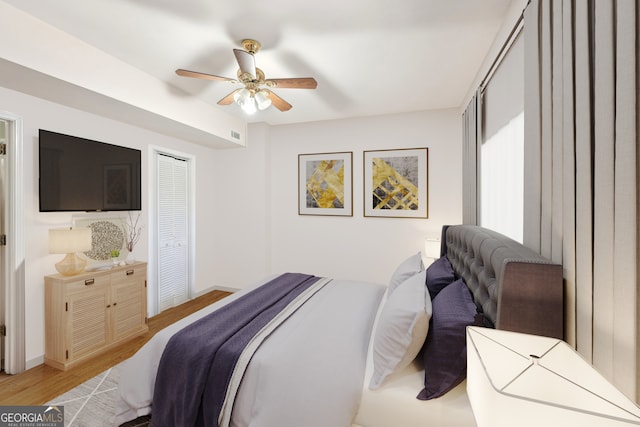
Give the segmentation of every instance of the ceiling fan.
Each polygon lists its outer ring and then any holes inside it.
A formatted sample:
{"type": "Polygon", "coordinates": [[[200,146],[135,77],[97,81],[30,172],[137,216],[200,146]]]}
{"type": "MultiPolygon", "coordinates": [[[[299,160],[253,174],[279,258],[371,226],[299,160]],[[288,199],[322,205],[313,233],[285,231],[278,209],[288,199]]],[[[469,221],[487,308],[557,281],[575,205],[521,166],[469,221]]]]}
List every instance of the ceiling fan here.
{"type": "Polygon", "coordinates": [[[256,111],[256,109],[263,110],[272,105],[281,111],[289,111],[293,106],[269,89],[277,88],[315,89],[317,85],[316,79],[310,77],[298,78],[286,78],[266,79],[263,71],[255,66],[255,55],[261,48],[260,42],[250,39],[244,39],[241,43],[244,50],[238,49],[233,49],[239,68],[236,79],[181,69],[176,69],[176,74],[182,76],[217,81],[223,81],[243,84],[242,88],[237,89],[218,101],[218,105],[228,105],[235,102],[246,112],[250,114],[256,111]]]}

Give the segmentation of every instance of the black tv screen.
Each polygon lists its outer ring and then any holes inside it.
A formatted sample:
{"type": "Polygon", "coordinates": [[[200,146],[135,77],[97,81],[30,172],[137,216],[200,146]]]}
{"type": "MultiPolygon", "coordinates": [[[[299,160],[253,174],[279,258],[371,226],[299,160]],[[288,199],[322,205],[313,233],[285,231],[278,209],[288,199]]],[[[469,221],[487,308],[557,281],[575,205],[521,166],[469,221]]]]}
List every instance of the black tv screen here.
{"type": "Polygon", "coordinates": [[[39,198],[40,212],[75,211],[108,211],[141,210],[141,150],[128,148],[39,129],[39,198]]]}

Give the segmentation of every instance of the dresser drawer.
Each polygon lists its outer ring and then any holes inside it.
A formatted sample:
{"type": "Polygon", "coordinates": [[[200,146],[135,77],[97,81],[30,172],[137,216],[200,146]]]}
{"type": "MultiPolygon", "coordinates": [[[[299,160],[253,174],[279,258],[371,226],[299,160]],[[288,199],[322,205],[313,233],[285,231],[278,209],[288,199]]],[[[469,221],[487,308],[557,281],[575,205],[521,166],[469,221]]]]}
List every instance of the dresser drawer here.
{"type": "Polygon", "coordinates": [[[116,271],[112,273],[112,281],[120,283],[131,283],[143,281],[146,279],[146,266],[141,266],[128,266],[122,270],[116,271]]]}
{"type": "Polygon", "coordinates": [[[100,288],[109,286],[110,282],[109,275],[102,274],[97,276],[83,277],[80,280],[70,281],[64,284],[67,293],[72,293],[84,291],[91,289],[100,288]]]}

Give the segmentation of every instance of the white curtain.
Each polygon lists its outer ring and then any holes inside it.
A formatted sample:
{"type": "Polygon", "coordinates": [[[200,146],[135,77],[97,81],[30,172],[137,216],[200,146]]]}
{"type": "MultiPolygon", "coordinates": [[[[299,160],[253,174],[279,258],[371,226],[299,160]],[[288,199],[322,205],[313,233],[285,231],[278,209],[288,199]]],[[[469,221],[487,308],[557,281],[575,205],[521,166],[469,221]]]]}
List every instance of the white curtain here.
{"type": "Polygon", "coordinates": [[[602,373],[631,398],[638,400],[638,226],[638,125],[639,12],[638,0],[532,0],[525,12],[525,244],[564,266],[566,290],[566,339],[602,373]]]}

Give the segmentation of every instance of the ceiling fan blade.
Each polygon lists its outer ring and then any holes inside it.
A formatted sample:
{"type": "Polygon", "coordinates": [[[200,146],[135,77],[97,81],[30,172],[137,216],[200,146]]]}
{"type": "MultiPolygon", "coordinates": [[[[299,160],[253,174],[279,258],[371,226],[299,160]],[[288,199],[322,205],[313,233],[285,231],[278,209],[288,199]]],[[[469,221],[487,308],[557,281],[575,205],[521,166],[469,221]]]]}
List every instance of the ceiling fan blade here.
{"type": "Polygon", "coordinates": [[[237,80],[225,77],[218,76],[199,72],[192,71],[181,69],[177,69],[176,74],[181,76],[188,77],[203,79],[216,81],[220,81],[237,82],[237,80]]]}
{"type": "Polygon", "coordinates": [[[272,105],[281,111],[287,111],[291,109],[292,105],[287,102],[283,99],[271,91],[270,91],[266,89],[261,89],[266,92],[267,92],[268,96],[272,103],[271,105],[272,105]]]}
{"type": "Polygon", "coordinates": [[[311,89],[315,89],[317,86],[317,82],[314,78],[308,77],[303,78],[286,78],[268,79],[265,83],[267,86],[275,88],[288,88],[311,89]]]}
{"type": "Polygon", "coordinates": [[[234,54],[238,63],[240,69],[242,73],[250,75],[252,80],[256,80],[256,71],[255,60],[254,55],[246,51],[238,49],[233,49],[234,54]]]}
{"type": "Polygon", "coordinates": [[[217,104],[222,105],[229,105],[233,103],[234,101],[234,96],[237,92],[241,90],[242,88],[233,91],[217,102],[217,104]]]}

